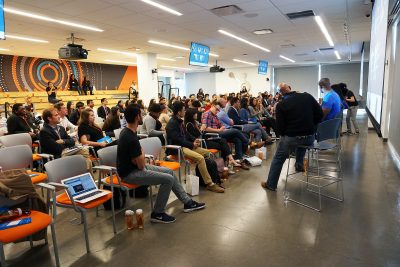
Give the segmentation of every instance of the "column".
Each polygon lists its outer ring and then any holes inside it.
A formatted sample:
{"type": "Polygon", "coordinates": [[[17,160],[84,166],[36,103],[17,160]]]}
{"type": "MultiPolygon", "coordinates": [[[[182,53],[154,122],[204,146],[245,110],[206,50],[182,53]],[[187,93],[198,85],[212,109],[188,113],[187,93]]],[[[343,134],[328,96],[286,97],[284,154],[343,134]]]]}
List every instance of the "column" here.
{"type": "Polygon", "coordinates": [[[145,106],[147,107],[151,99],[153,98],[157,99],[158,95],[158,78],[157,74],[153,74],[152,71],[153,69],[157,69],[157,65],[156,54],[150,53],[144,54],[137,54],[137,65],[138,81],[138,85],[139,99],[142,99],[145,106]]]}

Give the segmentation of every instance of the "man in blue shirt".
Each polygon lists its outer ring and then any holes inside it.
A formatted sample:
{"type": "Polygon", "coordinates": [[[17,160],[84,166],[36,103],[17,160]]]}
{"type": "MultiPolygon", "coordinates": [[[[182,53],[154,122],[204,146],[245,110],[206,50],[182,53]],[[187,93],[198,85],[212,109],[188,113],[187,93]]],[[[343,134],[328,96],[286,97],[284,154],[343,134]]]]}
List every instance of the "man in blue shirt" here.
{"type": "Polygon", "coordinates": [[[323,98],[322,104],[321,106],[324,114],[323,121],[332,119],[336,117],[341,111],[341,101],[339,96],[335,91],[331,89],[330,80],[327,78],[322,78],[319,82],[319,84],[320,88],[324,90],[325,94],[323,98]]]}

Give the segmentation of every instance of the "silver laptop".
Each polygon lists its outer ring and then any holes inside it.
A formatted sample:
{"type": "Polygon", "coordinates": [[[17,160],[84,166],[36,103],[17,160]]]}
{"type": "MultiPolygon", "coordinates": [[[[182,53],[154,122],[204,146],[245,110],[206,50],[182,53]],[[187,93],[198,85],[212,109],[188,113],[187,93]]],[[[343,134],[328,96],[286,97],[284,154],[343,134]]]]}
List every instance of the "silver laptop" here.
{"type": "Polygon", "coordinates": [[[107,195],[109,192],[103,190],[99,190],[93,179],[91,173],[86,173],[62,180],[62,184],[66,185],[75,202],[82,203],[86,203],[107,195]]]}

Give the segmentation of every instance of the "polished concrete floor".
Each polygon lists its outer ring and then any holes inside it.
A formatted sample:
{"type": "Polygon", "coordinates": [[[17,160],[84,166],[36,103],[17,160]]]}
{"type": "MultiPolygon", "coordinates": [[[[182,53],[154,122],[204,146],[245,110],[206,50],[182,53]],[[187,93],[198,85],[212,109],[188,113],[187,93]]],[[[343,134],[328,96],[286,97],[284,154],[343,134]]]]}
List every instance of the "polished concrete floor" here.
{"type": "MultiPolygon", "coordinates": [[[[259,182],[266,178],[269,168],[272,152],[262,167],[254,168],[250,171],[242,171],[232,177],[226,184],[227,189],[225,194],[217,194],[202,190],[196,199],[207,203],[207,209],[189,214],[183,213],[183,206],[172,198],[167,211],[177,217],[177,221],[172,225],[150,224],[149,219],[149,200],[138,200],[133,204],[133,208],[144,208],[146,217],[145,229],[130,231],[124,230],[124,218],[122,213],[117,215],[118,234],[114,236],[109,212],[100,211],[100,217],[96,217],[93,211],[89,215],[91,253],[86,255],[82,226],[69,223],[76,214],[71,211],[63,212],[57,217],[56,228],[62,266],[265,266],[400,266],[400,176],[389,154],[387,146],[379,139],[374,131],[367,131],[366,116],[360,118],[363,128],[362,133],[358,136],[343,136],[343,160],[345,201],[342,203],[327,199],[322,200],[323,211],[319,213],[290,202],[285,205],[283,195],[283,179],[281,179],[277,192],[267,192],[260,187],[259,182]]],[[[28,243],[6,246],[6,253],[10,266],[53,266],[52,246],[44,246],[37,242],[37,247],[30,249],[28,243]]],[[[309,193],[299,192],[301,186],[291,185],[293,192],[315,202],[316,198],[309,193]]]]}

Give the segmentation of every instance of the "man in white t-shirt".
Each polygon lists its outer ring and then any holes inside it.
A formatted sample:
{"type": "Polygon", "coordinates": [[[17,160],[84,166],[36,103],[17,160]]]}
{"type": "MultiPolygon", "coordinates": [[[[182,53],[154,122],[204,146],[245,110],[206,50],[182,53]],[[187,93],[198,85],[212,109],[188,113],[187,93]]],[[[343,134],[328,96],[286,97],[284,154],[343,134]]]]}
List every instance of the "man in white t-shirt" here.
{"type": "Polygon", "coordinates": [[[66,130],[66,131],[71,133],[76,131],[78,127],[70,122],[66,116],[68,112],[66,106],[61,102],[58,103],[53,106],[57,109],[60,117],[60,121],[59,125],[64,127],[66,130]]]}

